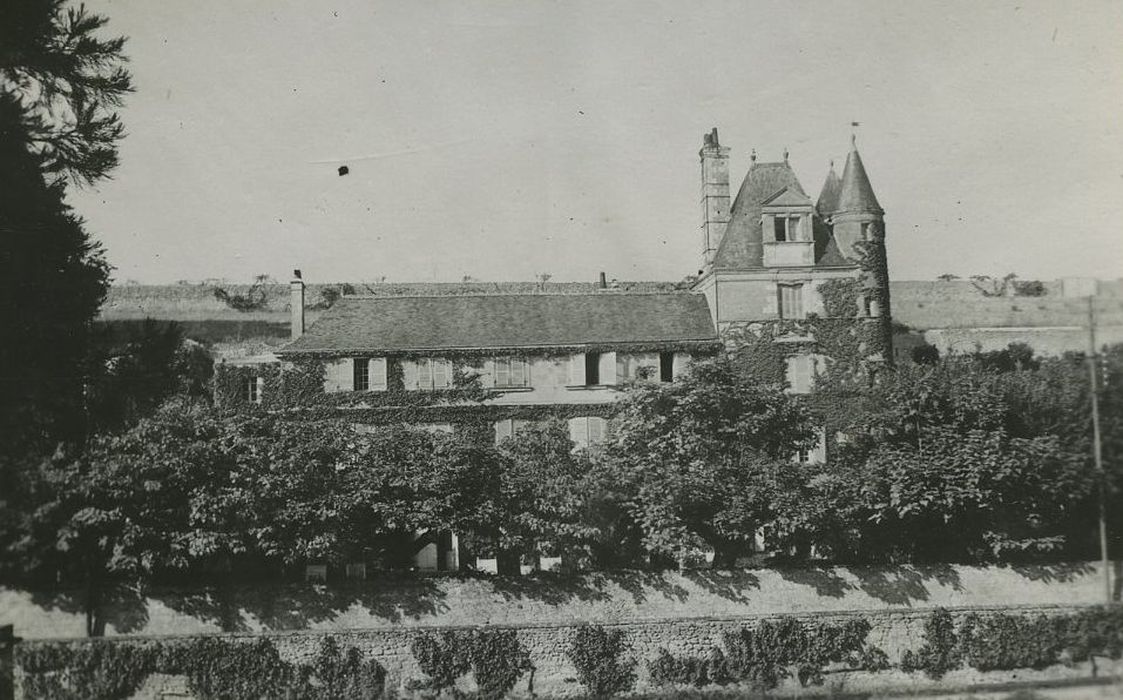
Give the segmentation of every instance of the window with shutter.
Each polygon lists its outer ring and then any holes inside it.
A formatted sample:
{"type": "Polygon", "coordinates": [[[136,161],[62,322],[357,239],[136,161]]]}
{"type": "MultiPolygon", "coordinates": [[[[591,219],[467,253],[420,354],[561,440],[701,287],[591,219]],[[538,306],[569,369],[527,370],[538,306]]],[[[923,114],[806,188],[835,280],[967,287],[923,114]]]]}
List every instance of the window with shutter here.
{"type": "Polygon", "coordinates": [[[496,387],[524,387],[528,385],[528,362],[521,358],[509,358],[498,358],[493,361],[494,375],[494,382],[496,387]]]}
{"type": "Polygon", "coordinates": [[[369,388],[369,360],[366,358],[354,358],[353,363],[353,382],[352,387],[354,391],[367,391],[369,388]]]}
{"type": "Polygon", "coordinates": [[[581,386],[586,384],[586,360],[584,354],[577,354],[570,357],[568,379],[568,386],[581,386]]]}
{"type": "Polygon", "coordinates": [[[588,422],[588,445],[599,445],[605,443],[606,433],[606,419],[597,417],[590,417],[586,419],[588,422]]]}
{"type": "Polygon", "coordinates": [[[368,368],[368,389],[374,391],[386,391],[388,387],[387,372],[387,358],[383,357],[377,357],[369,359],[368,368]]]}
{"type": "Polygon", "coordinates": [[[504,419],[495,422],[495,432],[496,444],[509,437],[513,434],[513,427],[511,419],[504,419]]]}
{"type": "Polygon", "coordinates": [[[446,389],[451,386],[452,372],[451,361],[440,359],[431,360],[433,384],[433,389],[446,389]]]}
{"type": "Polygon", "coordinates": [[[779,309],[779,317],[785,319],[800,319],[804,318],[802,299],[802,285],[797,285],[786,284],[782,285],[778,285],[779,309]]]}

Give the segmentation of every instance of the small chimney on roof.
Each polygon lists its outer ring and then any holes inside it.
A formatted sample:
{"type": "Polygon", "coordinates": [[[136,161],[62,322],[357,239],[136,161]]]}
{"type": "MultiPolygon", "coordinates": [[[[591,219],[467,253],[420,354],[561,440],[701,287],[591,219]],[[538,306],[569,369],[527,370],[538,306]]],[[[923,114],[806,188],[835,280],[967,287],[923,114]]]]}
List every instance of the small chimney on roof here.
{"type": "Polygon", "coordinates": [[[603,271],[601,271],[598,278],[597,289],[602,290],[607,289],[607,282],[606,273],[603,271]]]}
{"type": "Polygon", "coordinates": [[[298,269],[293,269],[293,278],[290,283],[291,295],[291,339],[295,340],[302,336],[304,331],[305,321],[304,301],[305,297],[305,285],[302,279],[301,271],[298,269]]]}

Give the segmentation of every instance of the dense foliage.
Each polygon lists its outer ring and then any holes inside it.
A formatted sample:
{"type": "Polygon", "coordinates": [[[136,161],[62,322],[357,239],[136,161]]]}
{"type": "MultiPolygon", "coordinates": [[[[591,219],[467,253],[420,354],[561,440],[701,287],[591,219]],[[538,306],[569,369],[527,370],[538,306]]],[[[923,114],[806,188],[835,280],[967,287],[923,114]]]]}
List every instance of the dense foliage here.
{"type": "MultiPolygon", "coordinates": [[[[846,439],[839,446],[830,465],[816,481],[816,497],[808,502],[817,513],[812,526],[821,551],[836,559],[856,561],[984,561],[1021,559],[1066,551],[1081,557],[1088,553],[1099,483],[1091,460],[1087,368],[1078,358],[1037,359],[1015,347],[1009,352],[945,358],[932,365],[907,365],[881,375],[874,385],[858,396],[835,384],[824,387],[819,398],[846,403],[847,412],[835,418],[846,439]]],[[[1116,368],[1114,384],[1101,393],[1105,419],[1105,453],[1108,465],[1119,452],[1121,391],[1116,368]]],[[[1115,350],[1107,364],[1118,367],[1120,353],[1115,350]]]]}
{"type": "Polygon", "coordinates": [[[582,625],[576,629],[573,638],[567,648],[566,655],[577,671],[578,679],[593,698],[609,697],[618,693],[626,693],[632,689],[636,680],[636,660],[622,657],[627,650],[623,631],[618,629],[610,630],[598,625],[582,625]]]}
{"type": "Polygon", "coordinates": [[[428,679],[412,682],[413,687],[439,691],[455,690],[455,682],[470,671],[477,685],[477,696],[481,698],[498,698],[506,696],[524,674],[533,669],[529,654],[519,641],[515,630],[468,630],[446,631],[439,634],[422,633],[411,642],[412,655],[428,679]]]}
{"type": "Polygon", "coordinates": [[[658,685],[691,685],[697,687],[714,684],[747,683],[765,690],[775,688],[784,678],[795,677],[804,686],[822,684],[824,669],[832,663],[853,669],[878,670],[889,666],[884,652],[865,642],[871,627],[868,621],[856,618],[842,623],[815,622],[805,623],[796,618],[784,616],[775,621],[767,620],[754,627],[746,627],[724,635],[724,650],[714,647],[706,657],[676,657],[661,649],[657,658],[647,663],[652,680],[658,685]]]}
{"type": "Polygon", "coordinates": [[[901,664],[905,671],[923,671],[932,678],[940,678],[949,671],[966,666],[982,671],[1028,669],[1039,669],[1062,663],[1078,663],[1097,656],[1116,660],[1123,655],[1123,608],[1089,608],[1076,613],[1025,615],[998,613],[965,615],[957,627],[949,612],[941,609],[933,611],[925,621],[924,644],[919,649],[906,651],[901,664]]]}
{"type": "Polygon", "coordinates": [[[644,547],[655,553],[681,555],[695,549],[712,549],[717,565],[731,565],[737,554],[750,549],[753,535],[758,528],[784,529],[787,515],[780,506],[785,495],[801,490],[803,483],[800,470],[791,460],[800,447],[810,447],[813,437],[809,414],[777,388],[763,387],[738,372],[730,361],[715,361],[695,364],[689,381],[670,383],[639,383],[624,396],[615,423],[615,434],[600,464],[642,534],[644,547]]]}
{"type": "Polygon", "coordinates": [[[294,664],[281,659],[275,645],[267,637],[251,641],[236,641],[213,637],[203,637],[187,640],[151,640],[142,642],[92,641],[82,644],[46,643],[20,648],[18,662],[22,668],[24,693],[29,697],[104,700],[122,699],[132,696],[152,673],[161,673],[186,676],[193,696],[205,700],[255,700],[259,698],[287,698],[367,700],[381,696],[385,682],[385,670],[376,660],[365,658],[355,647],[341,648],[333,637],[324,637],[311,664],[294,664]]]}

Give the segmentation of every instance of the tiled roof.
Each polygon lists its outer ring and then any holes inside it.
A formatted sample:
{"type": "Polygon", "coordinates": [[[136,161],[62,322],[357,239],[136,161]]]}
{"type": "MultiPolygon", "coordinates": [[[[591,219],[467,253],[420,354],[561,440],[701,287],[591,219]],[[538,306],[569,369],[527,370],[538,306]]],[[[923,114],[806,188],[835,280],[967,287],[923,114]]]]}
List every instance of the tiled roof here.
{"type": "Polygon", "coordinates": [[[841,182],[837,212],[852,212],[856,211],[881,213],[883,211],[878,202],[857,149],[853,148],[848,155],[841,182]]]}
{"type": "Polygon", "coordinates": [[[841,181],[834,169],[833,162],[830,168],[817,201],[816,206],[820,216],[826,217],[833,213],[837,210],[841,188],[841,181]]]}
{"type": "Polygon", "coordinates": [[[789,187],[800,193],[805,194],[794,172],[786,162],[754,163],[748,172],[730,210],[730,218],[714,260],[715,267],[761,267],[763,263],[762,233],[760,223],[762,203],[782,190],[789,187]]]}
{"type": "Polygon", "coordinates": [[[343,297],[306,330],[303,336],[279,350],[278,354],[356,351],[360,352],[558,346],[594,344],[651,344],[693,341],[716,344],[718,340],[704,295],[686,293],[633,294],[614,292],[587,294],[557,294],[387,297],[343,297]]]}

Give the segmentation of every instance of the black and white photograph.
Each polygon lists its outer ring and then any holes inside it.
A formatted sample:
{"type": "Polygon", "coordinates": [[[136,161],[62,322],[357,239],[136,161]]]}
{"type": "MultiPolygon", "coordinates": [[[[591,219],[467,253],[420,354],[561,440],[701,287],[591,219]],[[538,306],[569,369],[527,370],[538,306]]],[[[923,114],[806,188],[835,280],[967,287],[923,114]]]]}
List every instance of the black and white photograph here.
{"type": "Polygon", "coordinates": [[[277,0],[0,0],[0,700],[453,700],[513,698],[774,698],[1028,700],[1123,699],[1123,2],[1119,0],[277,0]]]}

